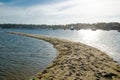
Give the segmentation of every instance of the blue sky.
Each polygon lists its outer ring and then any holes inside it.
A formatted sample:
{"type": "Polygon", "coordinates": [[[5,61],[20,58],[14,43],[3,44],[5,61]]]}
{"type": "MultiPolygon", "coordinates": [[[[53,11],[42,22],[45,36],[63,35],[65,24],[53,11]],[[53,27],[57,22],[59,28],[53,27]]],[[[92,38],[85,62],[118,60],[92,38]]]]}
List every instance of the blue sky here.
{"type": "Polygon", "coordinates": [[[10,23],[27,24],[59,24],[76,23],[88,23],[105,22],[120,22],[120,0],[0,0],[0,23],[10,23]]]}
{"type": "Polygon", "coordinates": [[[52,4],[53,3],[63,1],[61,0],[0,0],[0,2],[4,3],[11,6],[17,6],[21,7],[22,5],[22,7],[31,6],[39,4],[52,4]]]}

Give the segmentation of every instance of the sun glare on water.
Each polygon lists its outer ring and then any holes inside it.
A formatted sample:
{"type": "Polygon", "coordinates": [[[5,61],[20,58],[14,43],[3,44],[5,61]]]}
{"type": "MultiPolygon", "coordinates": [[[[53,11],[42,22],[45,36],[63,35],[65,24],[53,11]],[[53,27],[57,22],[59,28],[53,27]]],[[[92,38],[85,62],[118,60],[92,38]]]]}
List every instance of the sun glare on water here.
{"type": "Polygon", "coordinates": [[[78,31],[78,35],[81,36],[83,37],[81,37],[83,41],[87,42],[88,44],[95,41],[99,39],[100,31],[96,31],[88,30],[80,30],[82,31],[78,31]]]}

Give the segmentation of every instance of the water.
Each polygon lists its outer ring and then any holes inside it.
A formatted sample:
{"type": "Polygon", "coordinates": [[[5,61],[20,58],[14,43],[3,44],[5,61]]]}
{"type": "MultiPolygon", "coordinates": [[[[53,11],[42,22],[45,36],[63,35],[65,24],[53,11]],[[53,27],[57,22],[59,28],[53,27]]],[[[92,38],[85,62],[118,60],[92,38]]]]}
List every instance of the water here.
{"type": "Polygon", "coordinates": [[[35,30],[29,29],[25,30],[21,29],[18,30],[14,29],[14,31],[22,32],[27,33],[36,34],[40,34],[50,36],[62,38],[70,40],[77,42],[81,42],[88,45],[92,46],[101,50],[104,52],[105,52],[116,61],[120,63],[120,56],[119,58],[120,54],[120,32],[119,32],[115,30],[106,31],[100,30],[95,31],[89,30],[65,30],[61,29],[55,30],[50,29],[52,30],[46,29],[33,29],[35,30]]]}
{"type": "MultiPolygon", "coordinates": [[[[63,38],[77,42],[81,42],[86,44],[97,48],[105,52],[111,57],[115,60],[120,63],[120,33],[114,30],[108,31],[96,30],[98,31],[84,30],[72,30],[74,31],[68,30],[64,30],[60,29],[56,30],[40,29],[4,29],[0,34],[0,78],[7,78],[16,77],[18,80],[24,78],[24,79],[29,77],[29,76],[33,75],[37,72],[44,69],[44,68],[53,61],[56,56],[56,51],[53,47],[53,46],[46,42],[31,38],[14,35],[8,34],[3,33],[3,31],[14,31],[27,33],[34,34],[38,34],[50,36],[56,37],[63,38]]],[[[0,79],[0,80],[4,80],[5,79],[0,79]]],[[[11,79],[7,79],[9,80],[11,79]]]]}
{"type": "Polygon", "coordinates": [[[8,34],[1,32],[0,33],[0,80],[23,80],[27,79],[37,73],[37,72],[42,70],[49,65],[47,64],[49,64],[53,61],[56,56],[56,51],[51,44],[48,43],[43,41],[31,38],[20,36],[8,34]]]}

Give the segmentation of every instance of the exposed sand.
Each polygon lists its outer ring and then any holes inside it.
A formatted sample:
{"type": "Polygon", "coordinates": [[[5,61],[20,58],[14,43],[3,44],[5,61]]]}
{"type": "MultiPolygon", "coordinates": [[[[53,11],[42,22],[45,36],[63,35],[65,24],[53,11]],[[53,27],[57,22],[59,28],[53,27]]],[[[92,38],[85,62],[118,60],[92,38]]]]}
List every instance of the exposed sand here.
{"type": "Polygon", "coordinates": [[[48,66],[45,70],[36,74],[33,80],[120,80],[120,65],[107,55],[103,52],[97,49],[86,45],[81,43],[73,42],[67,40],[61,39],[50,37],[43,36],[32,34],[28,34],[13,32],[8,32],[12,34],[16,34],[18,35],[30,37],[39,39],[44,40],[54,45],[58,52],[58,55],[54,62],[48,66]]]}

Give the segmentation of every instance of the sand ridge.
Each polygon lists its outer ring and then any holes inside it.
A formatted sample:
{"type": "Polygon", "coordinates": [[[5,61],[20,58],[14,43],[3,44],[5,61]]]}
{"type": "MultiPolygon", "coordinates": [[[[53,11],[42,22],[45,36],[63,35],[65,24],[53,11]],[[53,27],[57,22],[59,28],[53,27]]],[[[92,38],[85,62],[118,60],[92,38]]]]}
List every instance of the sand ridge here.
{"type": "Polygon", "coordinates": [[[57,50],[58,51],[58,55],[53,63],[49,65],[46,69],[41,72],[37,73],[32,80],[120,80],[120,65],[111,58],[105,53],[95,48],[88,46],[84,44],[70,41],[63,39],[56,38],[52,37],[43,36],[34,34],[29,34],[14,32],[9,32],[7,33],[14,34],[29,37],[30,37],[43,40],[48,42],[54,45],[54,46],[57,50]]]}

